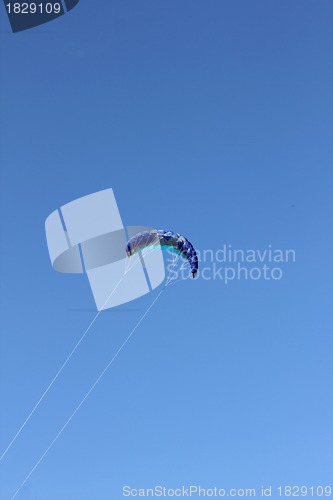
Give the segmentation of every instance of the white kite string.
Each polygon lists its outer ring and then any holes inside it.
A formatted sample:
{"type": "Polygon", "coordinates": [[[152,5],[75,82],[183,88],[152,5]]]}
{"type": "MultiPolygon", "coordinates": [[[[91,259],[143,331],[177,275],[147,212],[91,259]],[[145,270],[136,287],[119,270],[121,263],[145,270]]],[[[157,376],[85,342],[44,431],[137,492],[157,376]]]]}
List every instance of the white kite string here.
{"type": "MultiPolygon", "coordinates": [[[[109,362],[98,377],[74,411],[62,427],[45,451],[41,456],[19,487],[11,498],[12,500],[16,497],[19,492],[29,479],[33,473],[53,446],[57,440],[86,400],[107,371],[122,350],[130,339],[136,330],[143,320],[147,315],[170,282],[170,278],[168,278],[165,285],[163,287],[145,312],[122,344],[109,362]]],[[[175,263],[178,261],[179,255],[178,256],[175,263]]]]}
{"type": "MultiPolygon", "coordinates": [[[[76,344],[59,369],[30,412],[0,457],[0,462],[1,462],[24,428],[39,406],[51,388],[82,342],[101,313],[105,306],[112,296],[120,284],[124,277],[141,259],[137,259],[135,263],[131,266],[129,266],[130,261],[129,258],[126,262],[126,268],[122,276],[104,303],[100,311],[97,312],[97,313],[84,332],[76,344]]],[[[142,252],[146,255],[153,250],[148,249],[146,253],[142,252]]]]}

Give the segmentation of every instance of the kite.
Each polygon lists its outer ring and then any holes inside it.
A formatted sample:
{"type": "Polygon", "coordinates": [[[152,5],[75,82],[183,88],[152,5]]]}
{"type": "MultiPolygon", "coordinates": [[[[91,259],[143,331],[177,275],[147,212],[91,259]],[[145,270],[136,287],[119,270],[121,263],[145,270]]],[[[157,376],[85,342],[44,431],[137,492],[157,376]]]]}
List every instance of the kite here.
{"type": "Polygon", "coordinates": [[[149,247],[168,247],[175,251],[187,259],[191,269],[192,277],[194,278],[198,271],[198,259],[197,254],[192,244],[183,236],[172,231],[158,230],[152,230],[140,232],[133,236],[127,243],[126,248],[126,252],[129,257],[139,251],[149,247]]]}

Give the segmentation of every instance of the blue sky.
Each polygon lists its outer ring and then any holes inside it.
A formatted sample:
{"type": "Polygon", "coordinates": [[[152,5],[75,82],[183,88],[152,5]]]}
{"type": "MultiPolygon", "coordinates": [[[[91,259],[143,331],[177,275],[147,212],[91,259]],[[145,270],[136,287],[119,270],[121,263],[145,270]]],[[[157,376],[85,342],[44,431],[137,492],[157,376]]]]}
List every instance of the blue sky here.
{"type": "MultiPolygon", "coordinates": [[[[332,485],[333,455],[332,342],[332,130],[333,126],[332,3],[324,0],[205,2],[196,0],[84,2],[61,18],[27,32],[11,34],[3,6],[0,24],[1,90],[1,293],[2,300],[1,357],[1,449],[5,448],[95,314],[93,300],[85,277],[55,273],[50,264],[44,234],[44,220],[54,209],[74,199],[105,188],[113,187],[124,223],[174,229],[187,236],[199,250],[217,250],[227,243],[236,248],[290,248],[296,251],[296,262],[284,266],[283,280],[236,280],[226,285],[220,280],[195,280],[167,288],[137,332],[18,495],[19,499],[52,500],[122,499],[121,486],[150,487],[160,483],[171,488],[181,484],[243,488],[283,484],[332,485]]],[[[16,490],[154,298],[156,291],[126,306],[102,314],[40,407],[0,464],[0,499],[7,500],[16,490]]]]}

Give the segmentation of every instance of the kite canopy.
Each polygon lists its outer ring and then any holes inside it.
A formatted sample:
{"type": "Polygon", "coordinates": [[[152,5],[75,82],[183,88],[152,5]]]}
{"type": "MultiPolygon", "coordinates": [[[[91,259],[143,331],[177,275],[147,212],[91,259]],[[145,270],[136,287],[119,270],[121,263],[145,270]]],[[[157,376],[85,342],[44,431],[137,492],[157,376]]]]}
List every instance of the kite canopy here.
{"type": "Polygon", "coordinates": [[[136,234],[129,240],[126,246],[126,252],[129,257],[138,251],[151,246],[170,247],[174,249],[187,259],[191,268],[192,277],[194,278],[198,271],[198,258],[195,250],[192,244],[183,236],[172,231],[158,230],[152,230],[148,231],[144,231],[136,234]]]}

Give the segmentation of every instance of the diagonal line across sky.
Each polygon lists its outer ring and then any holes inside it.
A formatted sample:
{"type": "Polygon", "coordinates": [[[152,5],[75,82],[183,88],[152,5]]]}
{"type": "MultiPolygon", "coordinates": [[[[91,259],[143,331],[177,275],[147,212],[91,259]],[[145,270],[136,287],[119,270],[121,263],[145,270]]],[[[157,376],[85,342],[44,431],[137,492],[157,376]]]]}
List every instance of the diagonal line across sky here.
{"type": "MultiPolygon", "coordinates": [[[[93,384],[79,404],[67,420],[60,430],[33,467],[15,492],[11,499],[12,500],[14,499],[39,465],[56,442],[76,414],[102,378],[118,356],[130,339],[144,319],[157,301],[163,292],[170,282],[170,277],[168,277],[164,286],[141,317],[114,355],[93,384]]],[[[173,267],[175,266],[179,258],[180,252],[174,262],[173,267]]]]}
{"type": "MultiPolygon", "coordinates": [[[[94,324],[101,313],[103,308],[99,311],[98,311],[74,347],[52,379],[28,415],[7,446],[0,456],[0,463],[8,452],[22,431],[42,402],[66,366],[84,339],[91,329],[94,324]]],[[[135,267],[139,261],[141,260],[137,259],[134,264],[130,265],[130,261],[129,258],[126,262],[126,267],[124,273],[107,298],[103,306],[105,306],[122,281],[124,277],[129,271],[135,267]]],[[[153,250],[147,249],[144,255],[148,255],[153,250]]]]}

